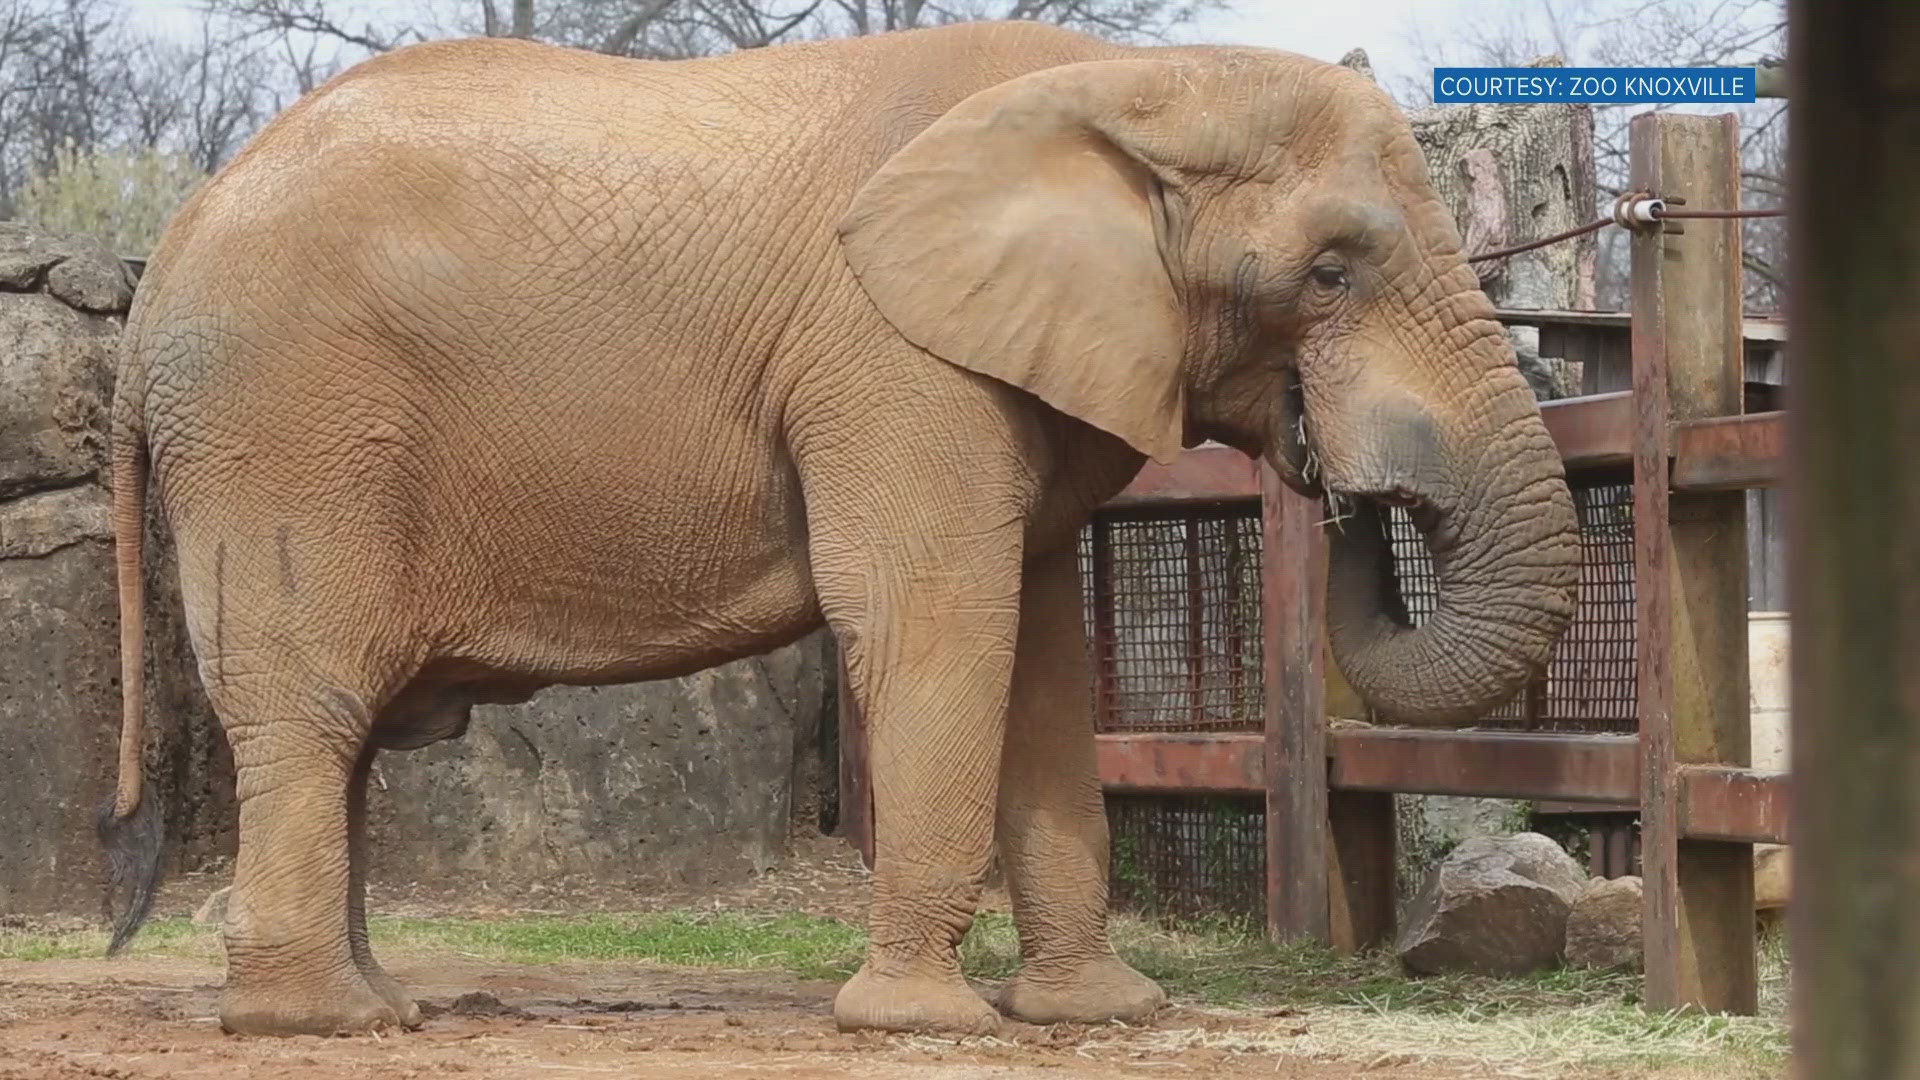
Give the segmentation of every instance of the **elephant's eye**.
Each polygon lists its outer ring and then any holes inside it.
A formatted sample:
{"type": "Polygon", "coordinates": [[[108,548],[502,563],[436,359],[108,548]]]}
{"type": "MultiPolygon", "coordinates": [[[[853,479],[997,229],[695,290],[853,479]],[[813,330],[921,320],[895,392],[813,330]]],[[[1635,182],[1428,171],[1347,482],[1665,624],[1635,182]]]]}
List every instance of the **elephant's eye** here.
{"type": "Polygon", "coordinates": [[[1312,268],[1310,276],[1315,285],[1328,290],[1343,291],[1348,287],[1349,281],[1346,268],[1336,265],[1323,264],[1312,268]]]}

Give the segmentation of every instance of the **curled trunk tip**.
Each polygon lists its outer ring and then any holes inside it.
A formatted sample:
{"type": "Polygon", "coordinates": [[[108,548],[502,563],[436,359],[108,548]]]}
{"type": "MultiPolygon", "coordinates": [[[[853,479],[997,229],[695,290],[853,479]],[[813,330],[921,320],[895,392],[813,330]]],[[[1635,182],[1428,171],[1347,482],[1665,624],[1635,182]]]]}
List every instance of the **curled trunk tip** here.
{"type": "Polygon", "coordinates": [[[1438,584],[1435,608],[1420,625],[1414,626],[1400,591],[1384,506],[1361,498],[1330,539],[1328,630],[1336,662],[1355,689],[1388,722],[1431,727],[1464,726],[1502,704],[1543,671],[1572,617],[1578,570],[1577,528],[1568,491],[1561,483],[1555,497],[1498,519],[1451,521],[1455,512],[1441,511],[1447,523],[1426,531],[1438,584]]]}

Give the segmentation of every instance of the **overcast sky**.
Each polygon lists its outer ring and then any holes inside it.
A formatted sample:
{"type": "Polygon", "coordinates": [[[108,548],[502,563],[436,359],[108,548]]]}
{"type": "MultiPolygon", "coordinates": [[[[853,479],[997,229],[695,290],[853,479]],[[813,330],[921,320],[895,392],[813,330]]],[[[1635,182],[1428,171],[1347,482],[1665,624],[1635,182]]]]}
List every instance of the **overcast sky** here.
{"type": "Polygon", "coordinates": [[[1402,77],[1418,77],[1427,71],[1417,64],[1412,39],[1416,27],[1433,40],[1443,39],[1448,24],[1464,17],[1489,18],[1513,7],[1516,0],[1239,0],[1233,13],[1210,15],[1187,32],[1192,39],[1280,48],[1334,62],[1354,47],[1365,48],[1380,80],[1390,83],[1402,77]]]}
{"type": "MultiPolygon", "coordinates": [[[[1280,48],[1331,61],[1357,46],[1366,49],[1382,83],[1396,88],[1401,79],[1426,79],[1430,69],[1417,62],[1416,35],[1436,44],[1449,41],[1462,23],[1524,21],[1536,17],[1542,8],[1535,0],[1233,0],[1235,10],[1229,14],[1213,14],[1177,32],[1180,40],[1243,44],[1280,48]]],[[[196,0],[131,0],[138,22],[189,34],[195,22],[196,0]]],[[[334,0],[332,7],[345,13],[407,16],[430,7],[445,11],[456,0],[334,0]]],[[[1645,0],[1594,0],[1593,10],[1609,15],[1645,7],[1645,0]]],[[[354,18],[340,18],[341,23],[355,24],[354,18]]]]}

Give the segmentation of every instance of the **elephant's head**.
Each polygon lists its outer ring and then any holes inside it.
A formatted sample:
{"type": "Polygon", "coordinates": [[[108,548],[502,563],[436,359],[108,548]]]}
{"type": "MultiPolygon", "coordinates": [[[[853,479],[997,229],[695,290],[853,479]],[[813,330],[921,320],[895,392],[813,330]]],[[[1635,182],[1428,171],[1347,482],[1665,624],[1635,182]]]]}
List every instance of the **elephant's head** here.
{"type": "Polygon", "coordinates": [[[1542,667],[1571,616],[1579,556],[1575,517],[1561,462],[1491,306],[1464,260],[1454,222],[1432,188],[1408,122],[1391,101],[1360,74],[1286,53],[1235,49],[1184,49],[1042,69],[968,97],[892,156],[859,192],[839,231],[850,264],[880,312],[908,339],[944,360],[1005,381],[1165,462],[1204,438],[1264,456],[1296,491],[1325,495],[1341,524],[1333,531],[1328,623],[1336,660],[1356,689],[1387,717],[1407,723],[1457,723],[1500,703],[1542,667]],[[1440,580],[1438,607],[1418,629],[1406,624],[1382,532],[1387,505],[1407,507],[1431,548],[1440,580]]]}

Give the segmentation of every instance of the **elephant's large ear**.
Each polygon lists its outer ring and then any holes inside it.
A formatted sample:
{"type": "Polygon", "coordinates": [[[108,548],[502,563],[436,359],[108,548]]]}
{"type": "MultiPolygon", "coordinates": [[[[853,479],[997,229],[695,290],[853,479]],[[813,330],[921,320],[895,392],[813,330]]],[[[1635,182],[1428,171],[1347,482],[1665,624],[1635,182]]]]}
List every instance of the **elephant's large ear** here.
{"type": "Polygon", "coordinates": [[[1072,64],[1022,76],[966,98],[892,156],[858,193],[838,232],[851,267],[882,315],[911,342],[944,360],[1017,386],[1165,463],[1179,454],[1184,441],[1183,316],[1165,254],[1167,216],[1161,177],[1125,134],[1164,103],[1176,69],[1164,61],[1117,60],[1072,64]]]}

